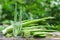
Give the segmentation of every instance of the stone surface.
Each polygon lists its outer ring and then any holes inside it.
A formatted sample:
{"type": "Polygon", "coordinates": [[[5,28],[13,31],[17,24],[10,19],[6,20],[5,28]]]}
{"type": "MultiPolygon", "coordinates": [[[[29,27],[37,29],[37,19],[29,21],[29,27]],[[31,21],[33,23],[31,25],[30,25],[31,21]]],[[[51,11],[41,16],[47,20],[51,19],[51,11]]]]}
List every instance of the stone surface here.
{"type": "Polygon", "coordinates": [[[60,38],[18,38],[20,37],[12,38],[14,37],[10,38],[9,38],[4,37],[0,38],[0,40],[60,40],[60,38]]]}
{"type": "Polygon", "coordinates": [[[49,38],[46,40],[60,40],[60,38],[49,38]]]}
{"type": "Polygon", "coordinates": [[[1,33],[0,38],[0,40],[60,40],[60,37],[58,37],[56,36],[59,35],[60,36],[60,33],[56,32],[58,33],[55,32],[51,34],[57,35],[53,37],[51,36],[52,37],[47,36],[46,38],[32,38],[34,37],[30,38],[21,38],[20,36],[18,37],[14,37],[8,38],[4,37],[1,33]]]}

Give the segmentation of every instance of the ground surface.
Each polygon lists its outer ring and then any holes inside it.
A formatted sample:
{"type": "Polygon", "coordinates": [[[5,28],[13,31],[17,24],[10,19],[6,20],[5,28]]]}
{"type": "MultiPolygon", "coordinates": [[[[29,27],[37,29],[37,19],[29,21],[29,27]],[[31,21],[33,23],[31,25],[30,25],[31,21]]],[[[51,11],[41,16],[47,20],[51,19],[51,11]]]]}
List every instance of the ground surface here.
{"type": "Polygon", "coordinates": [[[60,38],[23,38],[17,37],[13,38],[12,36],[12,38],[0,37],[0,40],[60,40],[60,38]]]}

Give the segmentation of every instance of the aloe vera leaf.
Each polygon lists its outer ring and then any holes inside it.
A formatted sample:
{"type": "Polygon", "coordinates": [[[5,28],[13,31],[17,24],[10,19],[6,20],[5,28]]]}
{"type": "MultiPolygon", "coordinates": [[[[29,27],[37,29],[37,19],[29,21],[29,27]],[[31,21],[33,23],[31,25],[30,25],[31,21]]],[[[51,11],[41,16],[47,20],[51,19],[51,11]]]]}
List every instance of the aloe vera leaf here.
{"type": "Polygon", "coordinates": [[[43,21],[47,19],[54,19],[54,17],[45,17],[47,18],[36,19],[28,21],[22,24],[24,26],[34,23],[41,21],[43,21]]]}

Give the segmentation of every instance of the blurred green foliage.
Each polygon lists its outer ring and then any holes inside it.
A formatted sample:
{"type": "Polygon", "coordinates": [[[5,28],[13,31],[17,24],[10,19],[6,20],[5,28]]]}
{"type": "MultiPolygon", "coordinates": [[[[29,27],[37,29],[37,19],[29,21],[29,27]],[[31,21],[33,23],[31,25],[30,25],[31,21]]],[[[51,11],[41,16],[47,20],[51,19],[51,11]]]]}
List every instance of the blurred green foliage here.
{"type": "Polygon", "coordinates": [[[17,7],[16,5],[17,9],[18,16],[17,14],[18,18],[16,19],[19,19],[19,14],[21,9],[19,8],[22,8],[22,13],[23,11],[22,16],[22,20],[26,20],[26,19],[30,20],[40,18],[47,17],[51,16],[56,18],[53,20],[49,20],[48,23],[51,24],[56,24],[54,25],[59,24],[60,24],[60,20],[59,22],[60,18],[60,0],[16,0],[18,1],[10,0],[0,0],[0,5],[2,5],[2,13],[0,15],[1,15],[0,22],[2,22],[6,20],[14,20],[14,14],[16,14],[15,11],[15,3],[17,3],[17,7]]]}

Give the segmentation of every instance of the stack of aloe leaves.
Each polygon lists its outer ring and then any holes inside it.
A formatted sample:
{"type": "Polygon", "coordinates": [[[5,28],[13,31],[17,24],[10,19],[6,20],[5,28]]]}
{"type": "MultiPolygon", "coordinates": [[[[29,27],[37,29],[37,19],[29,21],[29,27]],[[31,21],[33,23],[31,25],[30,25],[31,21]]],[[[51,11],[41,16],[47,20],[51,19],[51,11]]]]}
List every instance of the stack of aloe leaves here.
{"type": "Polygon", "coordinates": [[[22,21],[22,29],[21,30],[19,29],[21,26],[19,25],[16,25],[16,24],[19,24],[21,22],[17,22],[17,23],[13,25],[11,25],[2,30],[3,35],[5,35],[7,37],[14,37],[13,28],[14,29],[15,28],[14,25],[15,25],[17,26],[16,27],[15,31],[16,29],[15,34],[16,35],[15,38],[16,36],[29,37],[46,37],[49,33],[50,32],[55,32],[59,31],[59,27],[58,29],[59,26],[50,25],[46,23],[45,25],[41,25],[38,23],[43,22],[47,22],[47,19],[51,20],[55,18],[53,17],[46,17],[44,18],[37,19],[29,20],[24,20],[22,21]],[[18,26],[20,27],[17,27],[18,26]]]}

